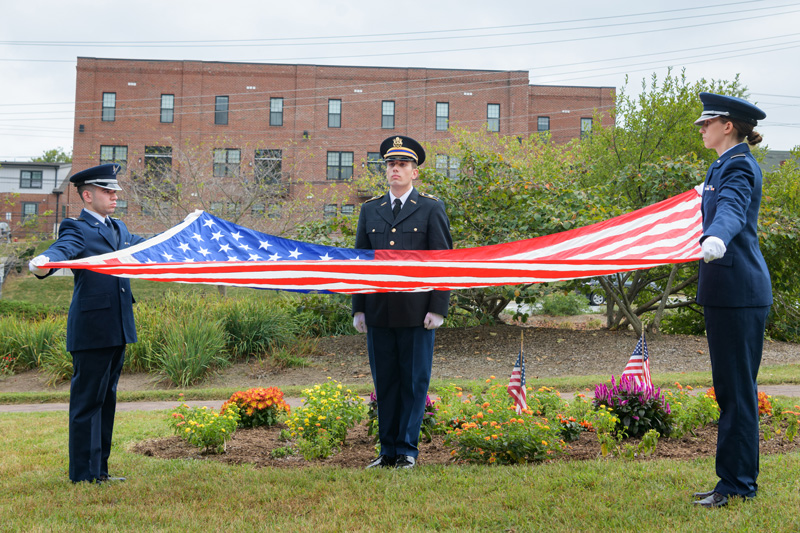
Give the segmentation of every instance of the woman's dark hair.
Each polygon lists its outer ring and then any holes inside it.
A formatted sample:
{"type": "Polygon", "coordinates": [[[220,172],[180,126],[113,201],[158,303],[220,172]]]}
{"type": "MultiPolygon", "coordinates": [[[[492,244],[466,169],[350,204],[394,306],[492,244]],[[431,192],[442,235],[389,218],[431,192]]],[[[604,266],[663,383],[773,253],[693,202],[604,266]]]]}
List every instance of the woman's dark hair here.
{"type": "Polygon", "coordinates": [[[748,144],[751,146],[755,146],[763,140],[762,136],[758,132],[754,130],[754,125],[740,120],[724,117],[720,117],[723,121],[732,123],[738,134],[737,136],[740,143],[746,139],[748,144]]]}

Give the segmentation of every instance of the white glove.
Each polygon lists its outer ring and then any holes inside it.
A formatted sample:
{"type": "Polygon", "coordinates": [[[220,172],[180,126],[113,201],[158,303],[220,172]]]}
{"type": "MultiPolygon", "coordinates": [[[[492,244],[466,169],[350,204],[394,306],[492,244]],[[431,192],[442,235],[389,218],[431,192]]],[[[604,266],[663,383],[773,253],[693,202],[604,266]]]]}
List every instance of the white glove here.
{"type": "Polygon", "coordinates": [[[353,327],[360,333],[367,333],[367,327],[365,321],[365,312],[355,312],[353,319],[353,327]]]}
{"type": "Polygon", "coordinates": [[[709,236],[703,242],[701,246],[703,254],[703,258],[706,263],[723,257],[726,251],[726,247],[723,241],[717,237],[709,236]]]}
{"type": "Polygon", "coordinates": [[[433,330],[439,327],[443,324],[444,318],[443,316],[435,313],[428,312],[425,317],[424,322],[424,327],[429,330],[433,330]]]}
{"type": "Polygon", "coordinates": [[[41,268],[41,266],[51,261],[49,257],[44,255],[39,255],[31,260],[29,263],[29,269],[32,273],[40,275],[46,274],[52,269],[48,268],[41,268]]]}
{"type": "Polygon", "coordinates": [[[700,184],[694,187],[694,188],[699,195],[702,197],[705,184],[705,182],[704,182],[700,184]]]}

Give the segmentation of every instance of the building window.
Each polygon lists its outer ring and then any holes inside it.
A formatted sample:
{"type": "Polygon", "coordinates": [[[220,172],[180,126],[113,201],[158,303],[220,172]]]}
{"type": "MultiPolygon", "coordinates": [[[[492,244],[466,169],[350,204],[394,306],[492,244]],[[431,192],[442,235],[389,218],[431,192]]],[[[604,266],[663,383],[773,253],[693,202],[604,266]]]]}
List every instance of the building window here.
{"type": "Polygon", "coordinates": [[[42,182],[42,171],[36,171],[22,170],[20,176],[20,183],[19,187],[22,189],[41,189],[43,185],[42,182]]]}
{"type": "Polygon", "coordinates": [[[281,210],[282,208],[280,204],[270,204],[268,207],[267,217],[271,219],[281,219],[281,210]]]}
{"type": "Polygon", "coordinates": [[[582,139],[586,138],[591,135],[593,119],[591,118],[581,118],[580,126],[581,138],[582,139]]]}
{"type": "Polygon", "coordinates": [[[449,103],[445,102],[436,102],[436,121],[435,130],[443,131],[448,129],[449,115],[449,103]]]}
{"type": "Polygon", "coordinates": [[[337,204],[326,204],[324,207],[324,217],[327,218],[335,217],[337,213],[338,209],[337,204]]]}
{"type": "Polygon", "coordinates": [[[228,114],[229,96],[215,96],[215,118],[214,123],[218,125],[228,125],[228,114]]]}
{"type": "Polygon", "coordinates": [[[341,210],[341,214],[345,216],[350,216],[354,214],[355,210],[355,206],[352,204],[343,204],[341,210]]]}
{"type": "Polygon", "coordinates": [[[250,212],[252,216],[263,216],[266,212],[266,207],[264,203],[254,203],[251,207],[250,212]]]}
{"type": "Polygon", "coordinates": [[[127,166],[127,156],[128,150],[127,146],[101,145],[100,150],[100,164],[104,164],[115,163],[119,164],[121,168],[119,173],[125,173],[127,166]]]}
{"type": "Polygon", "coordinates": [[[491,132],[500,132],[500,104],[487,104],[487,130],[491,132]]]}
{"type": "Polygon", "coordinates": [[[161,99],[160,122],[165,123],[173,123],[174,119],[174,95],[170,94],[162,94],[161,99]]]}
{"type": "Polygon", "coordinates": [[[23,222],[27,221],[32,218],[38,215],[38,202],[22,202],[21,209],[22,207],[22,218],[23,222]]]}
{"type": "Polygon", "coordinates": [[[103,93],[102,106],[102,121],[115,121],[116,99],[116,93],[103,93]]]}
{"type": "Polygon", "coordinates": [[[341,100],[335,99],[330,99],[328,107],[328,127],[333,128],[341,128],[341,114],[342,104],[341,100]]]}
{"type": "Polygon", "coordinates": [[[240,149],[215,149],[213,159],[213,177],[236,177],[238,174],[240,163],[240,149]]]}
{"type": "Polygon", "coordinates": [[[282,176],[282,151],[278,149],[262,149],[255,150],[254,165],[255,180],[259,183],[270,184],[275,184],[280,183],[282,176]]]}
{"type": "Polygon", "coordinates": [[[394,129],[395,125],[395,101],[382,101],[382,116],[381,127],[384,129],[394,129]]]}
{"type": "Polygon", "coordinates": [[[435,158],[435,166],[437,171],[449,178],[455,178],[459,175],[460,162],[459,158],[445,155],[437,154],[435,158]]]}
{"type": "Polygon", "coordinates": [[[170,176],[172,169],[172,148],[168,146],[145,146],[145,167],[148,177],[164,179],[170,176]]]}
{"type": "Polygon", "coordinates": [[[270,98],[270,119],[269,126],[283,126],[283,98],[270,98]]]}
{"type": "Polygon", "coordinates": [[[118,216],[127,214],[128,210],[128,204],[127,200],[121,200],[117,199],[115,213],[118,216]]]}
{"type": "Polygon", "coordinates": [[[327,180],[347,180],[351,178],[353,174],[353,152],[327,152],[327,180]]]}
{"type": "Polygon", "coordinates": [[[386,165],[381,156],[380,152],[367,152],[367,168],[370,172],[382,175],[386,173],[386,165]]]}
{"type": "Polygon", "coordinates": [[[550,117],[544,116],[539,116],[537,120],[537,131],[542,132],[550,130],[550,117]]]}

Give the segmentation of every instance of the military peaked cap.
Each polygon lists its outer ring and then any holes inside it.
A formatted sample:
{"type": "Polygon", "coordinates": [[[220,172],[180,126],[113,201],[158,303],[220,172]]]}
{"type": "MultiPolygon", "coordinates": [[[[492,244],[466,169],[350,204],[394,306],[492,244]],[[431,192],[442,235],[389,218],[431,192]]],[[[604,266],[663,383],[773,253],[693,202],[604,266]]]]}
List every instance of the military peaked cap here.
{"type": "Polygon", "coordinates": [[[425,161],[426,153],[420,144],[412,138],[404,136],[393,136],[384,140],[380,146],[380,154],[385,161],[394,160],[399,160],[412,161],[420,165],[425,161]]]}
{"type": "Polygon", "coordinates": [[[766,115],[761,109],[745,100],[736,97],[704,92],[700,92],[699,96],[704,106],[702,115],[693,123],[699,125],[704,121],[723,116],[740,120],[755,126],[758,120],[764,119],[766,115]]]}

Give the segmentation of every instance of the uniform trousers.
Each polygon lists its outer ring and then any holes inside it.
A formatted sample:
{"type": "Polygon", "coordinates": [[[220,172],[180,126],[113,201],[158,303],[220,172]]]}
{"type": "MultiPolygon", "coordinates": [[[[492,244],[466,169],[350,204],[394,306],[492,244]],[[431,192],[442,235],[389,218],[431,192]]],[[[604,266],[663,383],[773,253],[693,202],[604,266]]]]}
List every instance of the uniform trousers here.
{"type": "Polygon", "coordinates": [[[74,482],[95,480],[108,475],[108,460],[110,453],[115,415],[117,386],[123,365],[126,345],[114,347],[88,350],[80,350],[71,352],[73,363],[73,375],[70,388],[69,423],[69,479],[74,482]]]}
{"type": "Polygon", "coordinates": [[[431,373],[435,331],[420,327],[368,327],[367,340],[370,366],[378,404],[379,437],[381,446],[380,454],[389,457],[404,455],[417,458],[419,435],[424,414],[431,373]]]}
{"type": "Polygon", "coordinates": [[[762,356],[764,333],[769,306],[736,308],[705,306],[704,311],[712,370],[713,385],[720,411],[716,457],[716,472],[720,480],[714,490],[726,496],[737,495],[748,498],[756,496],[759,467],[759,413],[757,383],[757,376],[762,356]]]}

